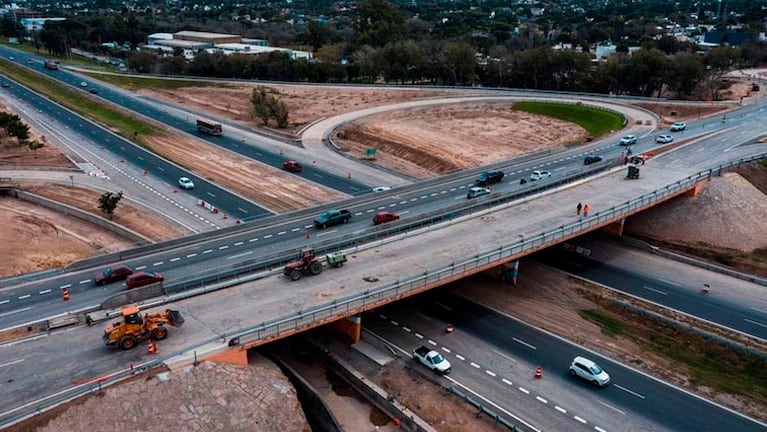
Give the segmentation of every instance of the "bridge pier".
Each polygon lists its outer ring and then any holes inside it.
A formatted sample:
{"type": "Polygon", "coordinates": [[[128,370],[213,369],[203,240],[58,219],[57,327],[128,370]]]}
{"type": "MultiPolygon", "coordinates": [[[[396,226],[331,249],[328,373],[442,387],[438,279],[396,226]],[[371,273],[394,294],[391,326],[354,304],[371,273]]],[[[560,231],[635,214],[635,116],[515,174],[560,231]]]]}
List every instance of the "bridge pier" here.
{"type": "Polygon", "coordinates": [[[208,357],[204,360],[212,361],[220,363],[225,363],[243,366],[248,366],[247,350],[241,347],[237,347],[208,357]]]}
{"type": "Polygon", "coordinates": [[[519,268],[519,260],[515,260],[510,262],[504,263],[486,270],[485,269],[484,273],[495,279],[499,279],[503,282],[507,282],[511,285],[515,285],[517,284],[519,268]]]}
{"type": "Polygon", "coordinates": [[[350,343],[357,343],[360,341],[361,333],[361,314],[357,314],[352,316],[343,318],[330,324],[334,330],[347,338],[350,343]]]}
{"type": "Polygon", "coordinates": [[[695,187],[687,191],[684,195],[685,196],[690,197],[694,197],[698,195],[703,189],[704,188],[707,181],[703,181],[696,183],[695,187]]]}
{"type": "Polygon", "coordinates": [[[613,235],[618,236],[622,236],[624,228],[625,222],[625,218],[621,218],[621,219],[617,221],[603,227],[602,229],[607,232],[613,235]]]}

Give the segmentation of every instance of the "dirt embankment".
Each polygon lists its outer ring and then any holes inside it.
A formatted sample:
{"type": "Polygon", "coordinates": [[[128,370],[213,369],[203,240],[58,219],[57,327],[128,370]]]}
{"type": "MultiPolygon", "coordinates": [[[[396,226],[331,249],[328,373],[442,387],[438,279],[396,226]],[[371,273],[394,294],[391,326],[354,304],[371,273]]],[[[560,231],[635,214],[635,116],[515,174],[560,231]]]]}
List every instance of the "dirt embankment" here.
{"type": "Polygon", "coordinates": [[[587,131],[575,124],[539,115],[513,110],[510,103],[451,104],[428,108],[391,112],[365,118],[341,128],[334,133],[334,138],[343,150],[358,158],[364,158],[366,148],[378,149],[376,164],[419,178],[424,178],[444,174],[464,168],[473,167],[543,150],[560,148],[564,145],[585,139],[588,135],[587,131]]]}

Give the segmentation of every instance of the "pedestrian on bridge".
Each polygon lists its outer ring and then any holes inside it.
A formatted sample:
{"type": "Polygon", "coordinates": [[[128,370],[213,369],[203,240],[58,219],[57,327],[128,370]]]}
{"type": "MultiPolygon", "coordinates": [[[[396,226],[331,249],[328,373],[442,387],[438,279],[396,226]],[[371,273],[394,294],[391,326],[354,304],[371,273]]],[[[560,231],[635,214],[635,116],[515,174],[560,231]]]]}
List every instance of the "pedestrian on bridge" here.
{"type": "Polygon", "coordinates": [[[590,211],[590,206],[587,204],[586,203],[583,207],[583,213],[584,217],[588,217],[589,209],[590,211]]]}
{"type": "Polygon", "coordinates": [[[582,208],[582,204],[579,202],[576,207],[576,211],[577,215],[580,215],[581,213],[582,208]]]}

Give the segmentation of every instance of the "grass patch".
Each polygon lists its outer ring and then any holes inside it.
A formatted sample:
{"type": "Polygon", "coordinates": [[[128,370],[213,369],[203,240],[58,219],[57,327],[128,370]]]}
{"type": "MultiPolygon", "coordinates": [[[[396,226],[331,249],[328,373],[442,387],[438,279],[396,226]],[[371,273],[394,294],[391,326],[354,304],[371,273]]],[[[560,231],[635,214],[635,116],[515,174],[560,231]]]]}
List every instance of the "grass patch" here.
{"type": "Polygon", "coordinates": [[[52,100],[98,123],[116,133],[130,140],[135,142],[152,151],[142,139],[147,136],[164,136],[160,129],[98,101],[85,92],[74,90],[42,75],[16,65],[0,57],[0,64],[5,75],[12,79],[37,92],[46,95],[52,100]]]}
{"type": "Polygon", "coordinates": [[[765,167],[767,167],[767,158],[766,160],[762,160],[758,162],[761,165],[765,167]]]}
{"type": "Polygon", "coordinates": [[[625,121],[624,117],[616,113],[588,106],[557,103],[539,102],[519,102],[514,104],[512,109],[522,111],[543,115],[556,118],[577,124],[587,130],[591,138],[593,139],[616,130],[622,129],[625,121]]]}
{"type": "Polygon", "coordinates": [[[218,83],[214,83],[202,80],[168,79],[164,79],[148,77],[138,77],[126,75],[114,74],[106,74],[88,73],[84,73],[98,80],[130,90],[142,89],[166,89],[170,90],[188,87],[226,87],[226,85],[218,83]]]}
{"type": "Polygon", "coordinates": [[[599,325],[606,334],[617,334],[636,343],[651,359],[653,355],[669,359],[676,365],[671,368],[683,371],[689,376],[692,385],[707,387],[716,391],[746,397],[763,405],[767,403],[767,359],[741,349],[737,346],[688,329],[685,325],[679,325],[644,314],[637,310],[627,308],[605,297],[598,296],[593,293],[583,294],[598,305],[597,309],[578,311],[582,317],[599,325]]]}
{"type": "Polygon", "coordinates": [[[596,309],[589,309],[587,310],[583,309],[578,311],[578,314],[583,318],[600,326],[602,333],[608,334],[613,336],[617,336],[622,334],[624,330],[621,321],[610,315],[602,312],[596,309]]]}

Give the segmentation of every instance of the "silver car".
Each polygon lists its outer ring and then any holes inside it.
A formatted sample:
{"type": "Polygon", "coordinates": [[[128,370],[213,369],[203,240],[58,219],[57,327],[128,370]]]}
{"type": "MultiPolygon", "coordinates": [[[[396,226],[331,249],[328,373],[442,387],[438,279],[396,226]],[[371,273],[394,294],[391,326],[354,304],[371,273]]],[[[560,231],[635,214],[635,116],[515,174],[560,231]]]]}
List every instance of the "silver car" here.
{"type": "Polygon", "coordinates": [[[194,188],[194,184],[192,180],[186,177],[180,177],[178,181],[180,187],[187,190],[192,189],[194,188]]]}
{"type": "Polygon", "coordinates": [[[540,170],[536,170],[532,172],[530,176],[530,180],[533,181],[542,180],[540,179],[551,177],[551,173],[548,171],[540,170]]]}
{"type": "Polygon", "coordinates": [[[661,135],[659,135],[657,136],[655,141],[658,143],[668,143],[673,142],[674,139],[673,136],[665,134],[661,135]]]}
{"type": "Polygon", "coordinates": [[[580,356],[574,358],[569,368],[569,373],[574,376],[577,376],[590,382],[595,385],[604,387],[610,383],[610,376],[598,365],[595,362],[580,356]]]}
{"type": "Polygon", "coordinates": [[[471,187],[468,191],[467,195],[467,199],[470,199],[478,197],[483,195],[490,194],[490,189],[485,187],[471,187]]]}

